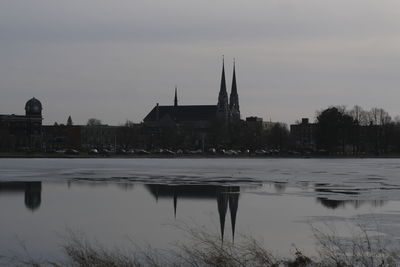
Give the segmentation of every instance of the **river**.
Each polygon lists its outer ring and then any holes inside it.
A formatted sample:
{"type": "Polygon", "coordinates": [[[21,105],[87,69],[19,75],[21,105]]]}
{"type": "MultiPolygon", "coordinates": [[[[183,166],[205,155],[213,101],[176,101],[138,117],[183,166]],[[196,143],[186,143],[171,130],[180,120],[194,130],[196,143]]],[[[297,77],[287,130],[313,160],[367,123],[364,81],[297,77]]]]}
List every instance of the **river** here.
{"type": "Polygon", "coordinates": [[[348,232],[344,226],[362,221],[367,227],[379,226],[379,231],[395,238],[400,238],[400,159],[284,159],[184,158],[152,159],[141,158],[125,159],[105,158],[101,159],[0,159],[0,255],[14,255],[22,252],[24,246],[33,257],[56,258],[61,255],[61,248],[71,231],[110,248],[126,248],[135,245],[160,249],[169,248],[178,242],[188,242],[187,229],[202,229],[215,234],[224,242],[236,242],[245,236],[252,236],[273,252],[283,255],[293,252],[295,246],[310,254],[315,253],[315,241],[311,227],[330,224],[344,233],[348,232]]]}

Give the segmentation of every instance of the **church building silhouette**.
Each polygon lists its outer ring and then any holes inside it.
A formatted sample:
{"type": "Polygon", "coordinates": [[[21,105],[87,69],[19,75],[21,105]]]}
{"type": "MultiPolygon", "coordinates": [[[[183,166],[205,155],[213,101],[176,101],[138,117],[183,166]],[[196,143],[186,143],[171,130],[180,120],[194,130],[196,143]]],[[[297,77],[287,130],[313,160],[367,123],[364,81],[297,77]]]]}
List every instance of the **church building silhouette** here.
{"type": "Polygon", "coordinates": [[[217,105],[182,105],[178,104],[177,88],[175,88],[174,103],[173,105],[161,105],[157,104],[143,120],[144,124],[148,127],[165,127],[178,125],[180,124],[189,125],[196,128],[206,128],[209,126],[210,122],[216,119],[224,121],[235,121],[240,120],[240,115],[239,98],[237,89],[235,63],[233,63],[233,71],[231,91],[229,100],[226,86],[224,60],[223,58],[222,67],[222,72],[217,105]]]}

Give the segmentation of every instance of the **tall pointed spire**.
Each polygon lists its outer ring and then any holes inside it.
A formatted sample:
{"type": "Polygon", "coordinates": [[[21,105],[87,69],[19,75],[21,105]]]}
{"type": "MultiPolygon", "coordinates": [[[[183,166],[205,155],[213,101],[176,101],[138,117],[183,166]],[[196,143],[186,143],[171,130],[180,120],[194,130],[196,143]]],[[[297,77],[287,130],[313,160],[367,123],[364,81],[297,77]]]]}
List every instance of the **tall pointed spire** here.
{"type": "Polygon", "coordinates": [[[175,93],[174,102],[174,106],[177,107],[178,105],[177,90],[177,86],[175,86],[175,93]]]}
{"type": "Polygon", "coordinates": [[[228,96],[226,88],[225,74],[224,65],[224,56],[223,56],[221,80],[220,89],[218,98],[217,111],[217,116],[219,119],[223,119],[225,120],[227,119],[229,115],[228,96]]]}
{"type": "Polygon", "coordinates": [[[235,67],[235,59],[233,59],[233,71],[232,84],[230,98],[230,106],[231,110],[236,104],[238,104],[236,100],[237,100],[237,95],[238,97],[237,90],[236,80],[235,67]]]}
{"type": "Polygon", "coordinates": [[[232,84],[230,98],[230,104],[229,106],[231,119],[234,120],[239,120],[240,118],[239,98],[238,95],[236,82],[235,65],[235,59],[233,59],[233,71],[232,84]]]}
{"type": "Polygon", "coordinates": [[[220,92],[224,92],[225,91],[226,93],[226,82],[225,78],[224,63],[224,55],[223,57],[222,72],[221,77],[220,92]]]}

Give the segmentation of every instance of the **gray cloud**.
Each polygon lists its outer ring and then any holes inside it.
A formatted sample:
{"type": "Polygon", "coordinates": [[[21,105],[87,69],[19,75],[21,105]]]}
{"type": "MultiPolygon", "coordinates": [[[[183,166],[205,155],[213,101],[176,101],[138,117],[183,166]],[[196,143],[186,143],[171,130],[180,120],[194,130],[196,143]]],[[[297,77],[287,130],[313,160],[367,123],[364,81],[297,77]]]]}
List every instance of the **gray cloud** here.
{"type": "Polygon", "coordinates": [[[251,40],[302,39],[329,37],[341,39],[345,37],[378,35],[393,33],[397,30],[398,19],[396,18],[400,4],[394,1],[352,0],[323,1],[313,0],[291,1],[238,1],[109,1],[102,0],[93,1],[69,1],[61,2],[40,0],[28,2],[27,1],[2,1],[0,16],[0,33],[3,40],[90,41],[195,41],[251,40]]]}
{"type": "Polygon", "coordinates": [[[167,104],[171,102],[174,84],[178,85],[181,104],[211,104],[216,102],[222,54],[227,55],[227,70],[229,79],[231,64],[228,59],[235,56],[238,60],[238,82],[242,113],[246,115],[257,115],[290,123],[302,116],[313,116],[316,110],[332,104],[361,105],[367,108],[380,105],[394,115],[399,114],[397,89],[400,79],[397,74],[400,64],[398,29],[400,25],[400,1],[350,0],[322,1],[318,0],[220,1],[195,1],[185,0],[157,1],[101,0],[69,1],[38,0],[34,1],[7,0],[0,2],[0,113],[22,113],[25,100],[34,96],[44,101],[45,123],[65,120],[70,113],[76,122],[83,123],[90,117],[97,117],[111,124],[122,123],[126,118],[139,122],[156,102],[167,104]]]}

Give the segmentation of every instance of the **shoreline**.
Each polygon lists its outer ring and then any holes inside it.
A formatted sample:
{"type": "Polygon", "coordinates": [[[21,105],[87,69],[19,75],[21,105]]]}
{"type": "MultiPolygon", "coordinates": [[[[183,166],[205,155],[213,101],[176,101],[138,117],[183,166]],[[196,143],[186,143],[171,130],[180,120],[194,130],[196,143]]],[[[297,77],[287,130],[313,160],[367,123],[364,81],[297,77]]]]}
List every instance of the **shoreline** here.
{"type": "Polygon", "coordinates": [[[156,159],[167,158],[165,159],[174,158],[187,158],[194,159],[213,158],[217,159],[219,158],[223,159],[226,158],[257,159],[329,159],[381,159],[400,158],[400,154],[390,154],[378,156],[370,155],[361,155],[357,156],[353,155],[334,155],[330,156],[324,155],[290,155],[286,154],[278,155],[223,155],[219,154],[215,155],[209,154],[195,154],[165,155],[161,154],[145,155],[120,155],[116,154],[106,155],[92,155],[84,153],[77,155],[56,154],[38,153],[0,153],[0,159],[5,158],[46,158],[75,159],[102,159],[106,158],[127,159],[143,158],[156,159]]]}

